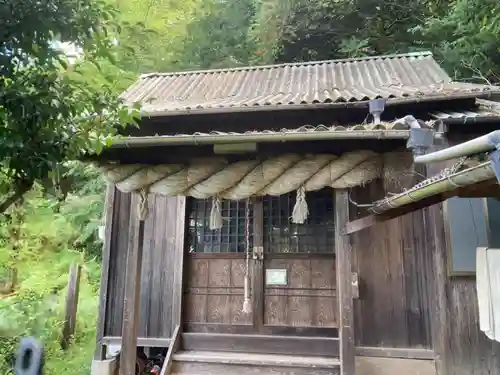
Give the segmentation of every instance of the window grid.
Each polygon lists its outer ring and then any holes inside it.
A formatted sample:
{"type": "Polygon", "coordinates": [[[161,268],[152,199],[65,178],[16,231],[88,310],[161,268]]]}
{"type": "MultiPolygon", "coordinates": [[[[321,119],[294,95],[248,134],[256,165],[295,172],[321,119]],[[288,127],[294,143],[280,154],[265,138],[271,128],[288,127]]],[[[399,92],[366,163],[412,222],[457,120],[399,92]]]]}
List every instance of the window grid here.
{"type": "MultiPolygon", "coordinates": [[[[332,189],[325,189],[320,191],[307,193],[306,197],[309,209],[308,218],[304,224],[292,224],[291,219],[296,194],[292,193],[276,197],[264,197],[263,201],[264,227],[264,250],[269,253],[326,253],[330,254],[334,252],[334,205],[332,189]]],[[[189,207],[188,244],[189,252],[206,253],[244,253],[246,249],[245,230],[245,201],[221,201],[222,228],[218,230],[210,230],[209,227],[212,199],[201,200],[189,199],[189,207]]],[[[252,247],[253,238],[253,207],[250,203],[249,222],[250,236],[250,247],[252,247]]]]}
{"type": "MultiPolygon", "coordinates": [[[[245,201],[221,201],[222,228],[217,230],[210,230],[210,215],[212,204],[212,199],[199,200],[195,199],[190,199],[188,240],[189,252],[210,253],[245,252],[246,248],[245,225],[245,201]]],[[[249,225],[250,233],[250,247],[252,243],[252,238],[253,212],[250,204],[250,210],[249,215],[250,221],[249,225]]]]}
{"type": "Polygon", "coordinates": [[[333,194],[331,189],[325,189],[320,191],[307,193],[306,199],[308,204],[309,212],[308,218],[304,224],[295,224],[291,222],[291,218],[295,201],[295,192],[277,197],[271,197],[269,196],[264,198],[264,248],[266,252],[275,253],[330,253],[334,252],[334,215],[333,194]]]}

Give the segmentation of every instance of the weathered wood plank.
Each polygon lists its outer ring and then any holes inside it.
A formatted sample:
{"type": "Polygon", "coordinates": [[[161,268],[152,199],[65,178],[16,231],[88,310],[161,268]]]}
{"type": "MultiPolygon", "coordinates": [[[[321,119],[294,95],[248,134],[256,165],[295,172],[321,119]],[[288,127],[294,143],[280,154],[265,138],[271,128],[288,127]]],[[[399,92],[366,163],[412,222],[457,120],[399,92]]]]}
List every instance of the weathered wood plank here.
{"type": "MultiPolygon", "coordinates": [[[[262,329],[264,325],[264,270],[264,261],[259,259],[251,259],[251,272],[252,312],[252,322],[255,329],[258,330],[262,329]]],[[[253,244],[254,248],[258,247],[263,248],[264,244],[264,237],[263,232],[264,230],[263,201],[262,197],[256,197],[253,201],[253,244]]]]}
{"type": "Polygon", "coordinates": [[[137,341],[139,326],[140,279],[141,277],[142,259],[144,236],[144,221],[139,217],[138,196],[135,194],[131,204],[136,203],[132,213],[129,229],[129,237],[126,268],[125,291],[123,310],[122,345],[122,351],[120,365],[120,375],[135,375],[135,370],[137,341]]]}
{"type": "Polygon", "coordinates": [[[173,358],[173,354],[179,350],[181,343],[181,330],[180,325],[177,325],[173,332],[171,344],[170,344],[161,370],[160,375],[169,375],[171,370],[173,358]]]}
{"type": "MultiPolygon", "coordinates": [[[[443,212],[442,205],[436,205],[428,207],[424,211],[425,229],[428,234],[426,240],[426,245],[431,253],[430,265],[428,267],[432,270],[430,273],[430,289],[431,307],[430,312],[432,336],[432,346],[436,353],[436,367],[439,374],[445,374],[449,373],[448,352],[449,330],[450,330],[448,317],[447,294],[446,285],[448,279],[446,265],[446,244],[443,212]]],[[[451,166],[450,161],[443,162],[428,164],[426,172],[428,176],[436,175],[445,168],[451,166]]],[[[431,151],[434,151],[451,146],[447,141],[443,141],[442,145],[431,151]]]]}
{"type": "Polygon", "coordinates": [[[105,332],[106,312],[106,308],[108,296],[109,284],[109,277],[111,250],[114,224],[117,219],[117,213],[119,209],[118,205],[115,206],[116,189],[114,185],[108,183],[107,187],[105,201],[105,236],[102,255],[101,272],[100,287],[99,306],[96,337],[96,346],[94,355],[94,359],[99,360],[103,360],[105,356],[105,348],[99,344],[99,340],[104,336],[105,332]]]}
{"type": "Polygon", "coordinates": [[[357,375],[433,375],[437,375],[435,365],[435,361],[431,360],[399,358],[366,357],[360,356],[356,358],[356,371],[357,375]]]}
{"type": "Polygon", "coordinates": [[[129,235],[129,228],[131,219],[132,197],[132,193],[123,193],[116,190],[114,215],[112,236],[113,242],[111,249],[109,269],[109,274],[108,295],[106,307],[106,316],[104,336],[121,336],[124,294],[126,261],[128,249],[129,235]]]}
{"type": "Polygon", "coordinates": [[[356,347],[355,351],[357,356],[375,357],[392,358],[412,359],[433,360],[435,359],[435,354],[433,350],[427,349],[405,348],[398,348],[376,347],[356,347]]]}
{"type": "Polygon", "coordinates": [[[157,221],[156,199],[155,195],[151,194],[148,197],[148,215],[144,224],[144,239],[140,281],[141,285],[139,318],[140,323],[138,335],[144,337],[155,336],[157,329],[154,325],[158,319],[155,312],[159,310],[159,298],[151,298],[151,291],[158,290],[157,284],[159,267],[151,267],[152,264],[161,264],[157,258],[155,248],[156,233],[155,228],[157,221]]]}
{"type": "Polygon", "coordinates": [[[175,361],[173,368],[173,375],[184,375],[188,374],[205,375],[284,375],[311,375],[312,373],[315,375],[340,375],[339,366],[332,367],[327,369],[319,367],[312,369],[309,367],[289,367],[251,364],[245,365],[233,365],[213,363],[191,362],[179,362],[175,361]]]}
{"type": "MultiPolygon", "coordinates": [[[[311,336],[320,337],[338,337],[338,329],[331,327],[324,328],[324,327],[295,326],[277,325],[267,325],[266,323],[258,333],[273,335],[311,336]]],[[[212,333],[218,333],[251,334],[256,332],[252,324],[214,323],[184,323],[185,332],[212,333]]]]}
{"type": "Polygon", "coordinates": [[[196,333],[183,333],[183,347],[187,350],[206,350],[251,353],[261,353],[291,355],[301,355],[322,356],[338,357],[339,353],[339,342],[338,338],[285,336],[274,335],[238,334],[218,334],[196,333]]]}
{"type": "Polygon", "coordinates": [[[339,327],[341,371],[342,375],[355,375],[355,359],[353,309],[352,287],[351,283],[352,263],[352,257],[349,237],[342,233],[343,229],[349,220],[349,199],[347,190],[335,190],[335,209],[336,213],[335,220],[335,244],[336,262],[337,288],[339,308],[339,327]]]}
{"type": "Polygon", "coordinates": [[[184,245],[185,233],[186,201],[186,197],[177,197],[176,216],[171,218],[165,218],[171,222],[175,221],[176,225],[175,227],[174,258],[174,267],[169,268],[173,274],[172,317],[172,333],[180,325],[182,324],[182,312],[184,289],[184,283],[183,276],[185,272],[184,261],[185,256],[184,245]]]}
{"type": "Polygon", "coordinates": [[[78,307],[79,291],[81,272],[81,265],[77,264],[73,264],[70,268],[68,279],[68,289],[66,299],[65,316],[61,340],[61,347],[64,351],[70,345],[70,341],[75,332],[77,312],[78,307]]]}
{"type": "MultiPolygon", "coordinates": [[[[137,337],[137,345],[145,347],[157,347],[161,348],[161,347],[165,348],[169,346],[171,341],[170,338],[157,338],[137,337]]],[[[104,336],[100,341],[100,345],[122,345],[122,338],[119,336],[104,336]]]]}

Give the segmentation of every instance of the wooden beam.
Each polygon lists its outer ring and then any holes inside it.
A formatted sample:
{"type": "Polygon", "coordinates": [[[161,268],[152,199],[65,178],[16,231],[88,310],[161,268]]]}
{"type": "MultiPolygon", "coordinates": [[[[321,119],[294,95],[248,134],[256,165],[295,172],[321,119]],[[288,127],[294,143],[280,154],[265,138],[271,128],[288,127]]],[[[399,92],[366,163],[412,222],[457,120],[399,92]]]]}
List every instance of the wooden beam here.
{"type": "Polygon", "coordinates": [[[181,336],[181,332],[180,325],[179,326],[178,324],[173,333],[171,344],[168,349],[160,374],[161,375],[169,375],[172,366],[173,356],[174,353],[177,352],[180,347],[181,336]]]}
{"type": "Polygon", "coordinates": [[[144,221],[139,216],[138,195],[134,194],[131,201],[132,206],[128,236],[128,243],[125,280],[123,314],[122,339],[122,350],[120,360],[120,375],[135,375],[135,370],[137,350],[137,342],[139,323],[140,279],[141,275],[144,235],[144,221]]]}
{"type": "Polygon", "coordinates": [[[343,233],[343,229],[349,220],[349,199],[347,190],[335,190],[335,242],[336,264],[337,287],[339,310],[339,329],[340,349],[341,375],[355,375],[355,354],[354,337],[353,314],[353,300],[351,280],[352,270],[352,257],[349,236],[343,233]]]}
{"type": "Polygon", "coordinates": [[[373,357],[390,358],[410,359],[429,360],[435,360],[435,355],[434,351],[430,349],[408,348],[397,348],[375,347],[356,347],[356,355],[359,356],[373,357]]]}
{"type": "Polygon", "coordinates": [[[370,215],[351,221],[346,224],[344,229],[342,233],[346,235],[352,234],[374,225],[379,222],[383,222],[382,217],[375,215],[370,215]]]}
{"type": "Polygon", "coordinates": [[[97,325],[96,342],[96,346],[94,354],[94,359],[99,360],[104,360],[106,355],[104,346],[100,342],[105,333],[106,309],[108,290],[109,273],[110,257],[112,244],[113,228],[117,215],[115,211],[116,189],[114,185],[108,183],[107,188],[105,202],[105,236],[102,255],[101,272],[100,286],[99,307],[97,325]]]}
{"type": "MultiPolygon", "coordinates": [[[[160,347],[165,348],[169,347],[171,340],[170,338],[157,338],[137,337],[137,346],[148,347],[160,347]]],[[[122,345],[122,338],[119,336],[104,336],[100,341],[100,345],[122,345]]]]}
{"type": "Polygon", "coordinates": [[[411,203],[407,205],[395,208],[383,213],[370,215],[348,222],[344,228],[343,233],[347,235],[355,233],[359,231],[370,227],[376,224],[390,220],[433,205],[441,202],[455,195],[458,192],[450,192],[433,195],[416,202],[411,203]]]}

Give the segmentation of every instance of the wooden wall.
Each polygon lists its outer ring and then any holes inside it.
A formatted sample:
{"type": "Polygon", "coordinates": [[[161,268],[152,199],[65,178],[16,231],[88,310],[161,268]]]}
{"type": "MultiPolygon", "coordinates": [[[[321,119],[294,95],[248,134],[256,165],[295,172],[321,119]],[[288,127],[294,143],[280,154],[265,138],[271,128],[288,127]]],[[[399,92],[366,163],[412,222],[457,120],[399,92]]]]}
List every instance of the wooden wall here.
{"type": "MultiPolygon", "coordinates": [[[[358,273],[359,285],[359,299],[354,301],[355,315],[355,340],[357,346],[401,348],[431,348],[429,293],[428,289],[432,282],[427,271],[431,261],[424,228],[423,214],[419,212],[385,222],[363,230],[351,236],[354,271],[358,273]]],[[[356,189],[354,195],[357,202],[370,202],[384,195],[380,181],[376,181],[365,188],[356,189]]],[[[351,205],[352,218],[365,214],[351,205]]]]}
{"type": "Polygon", "coordinates": [[[479,316],[475,283],[475,277],[463,277],[451,278],[447,276],[447,264],[446,239],[443,223],[443,212],[442,205],[438,204],[426,210],[429,218],[429,233],[433,237],[435,245],[435,262],[433,270],[436,274],[435,294],[436,298],[436,312],[435,316],[437,329],[434,341],[435,349],[438,355],[438,366],[440,375],[500,375],[500,343],[488,339],[479,328],[479,316]]]}
{"type": "MultiPolygon", "coordinates": [[[[428,238],[428,245],[427,253],[431,252],[432,260],[427,270],[434,278],[430,292],[433,307],[432,320],[433,346],[436,353],[437,365],[439,375],[500,375],[500,343],[488,339],[479,328],[479,316],[475,283],[475,277],[448,277],[447,240],[444,224],[443,204],[437,204],[421,211],[425,221],[425,227],[428,238]]],[[[431,176],[454,163],[452,161],[435,163],[427,166],[427,175],[431,176]]],[[[436,149],[447,147],[466,141],[465,137],[461,136],[456,139],[452,138],[436,149]]]]}
{"type": "MultiPolygon", "coordinates": [[[[184,232],[179,226],[183,226],[185,213],[184,198],[166,197],[150,194],[148,198],[149,213],[145,223],[143,260],[141,280],[139,338],[170,338],[173,330],[177,313],[177,306],[174,302],[176,295],[175,287],[178,283],[174,279],[176,273],[182,273],[182,261],[184,232]]],[[[129,239],[128,234],[132,207],[138,203],[136,197],[115,190],[111,240],[107,256],[109,257],[107,279],[106,291],[108,297],[104,314],[104,323],[103,336],[121,336],[126,256],[129,239]]]]}

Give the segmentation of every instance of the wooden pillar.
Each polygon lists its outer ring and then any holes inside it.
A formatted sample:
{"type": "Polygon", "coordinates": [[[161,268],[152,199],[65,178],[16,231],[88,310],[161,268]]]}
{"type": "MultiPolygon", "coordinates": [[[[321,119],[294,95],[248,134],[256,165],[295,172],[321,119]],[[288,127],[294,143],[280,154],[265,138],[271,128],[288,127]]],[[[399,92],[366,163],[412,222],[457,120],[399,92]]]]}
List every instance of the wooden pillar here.
{"type": "MultiPolygon", "coordinates": [[[[425,208],[423,216],[425,221],[425,229],[427,234],[426,241],[428,241],[427,249],[431,254],[431,258],[434,269],[430,268],[427,270],[431,285],[429,296],[431,306],[430,315],[432,346],[434,350],[437,374],[443,375],[448,373],[448,364],[450,332],[447,299],[447,285],[448,281],[446,253],[447,245],[444,224],[445,224],[442,207],[442,203],[425,208]]],[[[449,160],[425,165],[427,178],[436,175],[446,168],[450,167],[454,164],[453,160],[449,160]]],[[[428,152],[434,152],[454,145],[455,142],[450,143],[446,138],[440,145],[433,148],[428,152]]]]}
{"type": "Polygon", "coordinates": [[[175,331],[180,325],[180,330],[182,333],[182,311],[183,301],[184,283],[183,279],[184,273],[184,259],[185,255],[184,240],[186,213],[186,197],[181,196],[174,198],[170,198],[176,200],[176,211],[175,225],[176,229],[175,236],[175,253],[174,257],[176,272],[174,273],[173,278],[174,282],[173,287],[172,312],[172,322],[171,331],[173,335],[175,331]]]}
{"type": "MultiPolygon", "coordinates": [[[[251,271],[251,292],[253,317],[252,321],[254,328],[261,331],[264,326],[264,259],[250,259],[251,271]]],[[[253,246],[256,252],[259,253],[264,254],[263,219],[263,197],[255,197],[253,200],[253,246]]]]}
{"type": "Polygon", "coordinates": [[[351,266],[352,262],[351,245],[350,247],[349,236],[343,233],[345,227],[349,220],[349,202],[347,190],[335,190],[335,248],[336,264],[337,286],[337,294],[339,310],[339,337],[341,369],[341,375],[355,375],[355,354],[354,337],[353,314],[353,302],[351,280],[352,270],[351,266]]]}
{"type": "Polygon", "coordinates": [[[105,235],[103,247],[101,267],[100,289],[98,318],[97,323],[96,346],[94,355],[94,359],[99,360],[104,360],[106,355],[105,346],[100,343],[105,333],[106,310],[108,293],[108,288],[110,261],[114,223],[117,217],[118,205],[114,205],[119,199],[115,199],[116,193],[116,189],[114,185],[108,183],[106,193],[104,214],[105,228],[105,235]]]}
{"type": "Polygon", "coordinates": [[[140,279],[141,275],[144,235],[144,225],[145,219],[138,204],[138,196],[134,195],[132,200],[131,215],[130,219],[126,266],[125,283],[123,314],[122,337],[122,346],[120,360],[120,375],[135,375],[135,371],[137,350],[137,342],[139,323],[140,279]]]}

